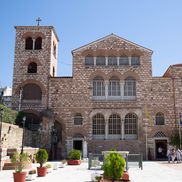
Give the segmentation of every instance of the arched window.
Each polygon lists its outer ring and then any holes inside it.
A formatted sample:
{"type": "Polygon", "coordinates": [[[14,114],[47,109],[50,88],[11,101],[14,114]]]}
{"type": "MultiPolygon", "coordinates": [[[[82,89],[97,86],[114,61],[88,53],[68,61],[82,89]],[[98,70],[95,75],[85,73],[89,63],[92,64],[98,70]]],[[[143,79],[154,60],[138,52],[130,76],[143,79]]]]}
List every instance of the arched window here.
{"type": "Polygon", "coordinates": [[[134,78],[130,77],[129,77],[125,79],[124,90],[124,96],[136,96],[136,80],[134,78]]]}
{"type": "Polygon", "coordinates": [[[164,120],[164,114],[160,112],[158,112],[155,117],[156,123],[156,125],[164,125],[164,122],[165,118],[164,120]]]}
{"type": "Polygon", "coordinates": [[[137,121],[138,123],[137,119],[138,120],[136,115],[132,113],[130,113],[126,115],[125,118],[124,126],[125,136],[126,137],[127,135],[132,136],[133,134],[133,137],[136,137],[137,133],[137,121]]]}
{"type": "Polygon", "coordinates": [[[93,81],[93,96],[105,96],[105,92],[104,79],[102,77],[98,76],[94,78],[93,81]]]}
{"type": "Polygon", "coordinates": [[[28,71],[26,72],[31,73],[37,73],[37,64],[35,62],[31,62],[28,66],[28,71]]]}
{"type": "Polygon", "coordinates": [[[25,49],[28,50],[32,50],[33,48],[33,41],[31,37],[27,37],[29,38],[26,38],[25,45],[25,49]]]}
{"type": "Polygon", "coordinates": [[[93,66],[94,64],[94,57],[93,56],[89,56],[89,55],[85,57],[85,65],[89,66],[93,66]]]}
{"type": "MultiPolygon", "coordinates": [[[[37,131],[39,129],[40,125],[40,117],[37,115],[33,113],[24,113],[26,117],[25,126],[26,128],[33,131],[37,131]]],[[[21,120],[20,122],[22,122],[21,120]]]]}
{"type": "Polygon", "coordinates": [[[42,39],[43,38],[40,37],[36,38],[35,43],[35,50],[43,49],[42,48],[42,39]]]}
{"type": "Polygon", "coordinates": [[[113,77],[109,80],[108,95],[109,96],[120,96],[120,82],[118,78],[117,77],[113,77]]]}
{"type": "Polygon", "coordinates": [[[109,134],[112,135],[117,135],[121,134],[121,121],[120,116],[116,114],[112,114],[109,118],[109,134]]]}
{"type": "Polygon", "coordinates": [[[31,83],[30,84],[26,84],[23,88],[22,99],[25,100],[41,100],[42,98],[42,93],[41,89],[38,85],[31,83]]]}
{"type": "Polygon", "coordinates": [[[74,125],[82,125],[83,123],[83,119],[81,114],[79,113],[77,113],[74,117],[74,125]]]}
{"type": "Polygon", "coordinates": [[[92,124],[93,131],[93,135],[104,135],[105,133],[105,120],[103,115],[101,114],[97,114],[93,117],[92,121],[93,125],[92,124]]]}

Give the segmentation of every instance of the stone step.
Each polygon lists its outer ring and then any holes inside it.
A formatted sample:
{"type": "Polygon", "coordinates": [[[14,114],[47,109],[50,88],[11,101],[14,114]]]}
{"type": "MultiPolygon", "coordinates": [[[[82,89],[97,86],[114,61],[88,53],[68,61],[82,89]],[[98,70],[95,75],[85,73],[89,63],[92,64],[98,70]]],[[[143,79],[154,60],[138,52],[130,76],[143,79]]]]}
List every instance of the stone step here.
{"type": "Polygon", "coordinates": [[[4,161],[4,163],[8,163],[11,162],[10,156],[4,156],[3,158],[2,156],[2,161],[4,161]]]}
{"type": "Polygon", "coordinates": [[[11,170],[15,169],[15,164],[11,163],[12,162],[8,162],[4,164],[3,170],[11,170]]]}

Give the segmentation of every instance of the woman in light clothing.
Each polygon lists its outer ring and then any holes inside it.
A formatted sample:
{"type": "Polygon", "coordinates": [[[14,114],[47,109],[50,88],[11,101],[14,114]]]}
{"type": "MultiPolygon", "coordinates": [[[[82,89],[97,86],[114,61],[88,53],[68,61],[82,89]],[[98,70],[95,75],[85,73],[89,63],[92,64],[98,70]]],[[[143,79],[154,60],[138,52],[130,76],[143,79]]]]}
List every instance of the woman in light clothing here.
{"type": "Polygon", "coordinates": [[[176,156],[176,152],[174,148],[173,147],[171,154],[172,162],[174,163],[176,156]]]}
{"type": "Polygon", "coordinates": [[[177,159],[177,163],[179,163],[181,160],[181,153],[180,149],[177,149],[176,154],[177,159]]]}

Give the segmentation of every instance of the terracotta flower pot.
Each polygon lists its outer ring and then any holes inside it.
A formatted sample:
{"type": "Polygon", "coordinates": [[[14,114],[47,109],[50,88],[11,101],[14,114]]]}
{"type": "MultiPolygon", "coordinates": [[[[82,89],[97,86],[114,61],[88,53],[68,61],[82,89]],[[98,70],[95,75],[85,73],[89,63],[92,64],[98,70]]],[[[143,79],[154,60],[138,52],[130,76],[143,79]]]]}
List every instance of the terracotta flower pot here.
{"type": "Polygon", "coordinates": [[[81,164],[81,160],[69,160],[67,161],[68,165],[80,165],[81,164]]]}
{"type": "Polygon", "coordinates": [[[129,181],[129,173],[126,171],[125,170],[122,176],[122,180],[129,181]]]}
{"type": "Polygon", "coordinates": [[[37,167],[37,171],[38,177],[42,177],[46,176],[47,170],[47,168],[45,167],[37,167]]]}
{"type": "Polygon", "coordinates": [[[25,182],[26,172],[17,172],[13,173],[14,178],[14,182],[25,182]]]}

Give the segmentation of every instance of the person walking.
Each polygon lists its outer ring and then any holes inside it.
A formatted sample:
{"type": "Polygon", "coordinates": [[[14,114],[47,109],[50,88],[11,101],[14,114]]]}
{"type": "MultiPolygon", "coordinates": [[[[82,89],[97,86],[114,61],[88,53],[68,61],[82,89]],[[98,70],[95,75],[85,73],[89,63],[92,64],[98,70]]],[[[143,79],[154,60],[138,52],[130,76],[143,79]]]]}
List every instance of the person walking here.
{"type": "Polygon", "coordinates": [[[171,149],[169,147],[167,151],[168,162],[169,164],[172,159],[171,157],[172,153],[171,149]]]}
{"type": "Polygon", "coordinates": [[[177,163],[181,162],[181,150],[179,149],[177,149],[176,153],[177,163]]]}
{"type": "Polygon", "coordinates": [[[171,154],[172,161],[174,164],[176,156],[176,152],[174,148],[173,147],[171,154]]]}
{"type": "Polygon", "coordinates": [[[162,153],[163,151],[162,147],[159,147],[158,150],[158,157],[161,158],[162,157],[162,153]]]}

